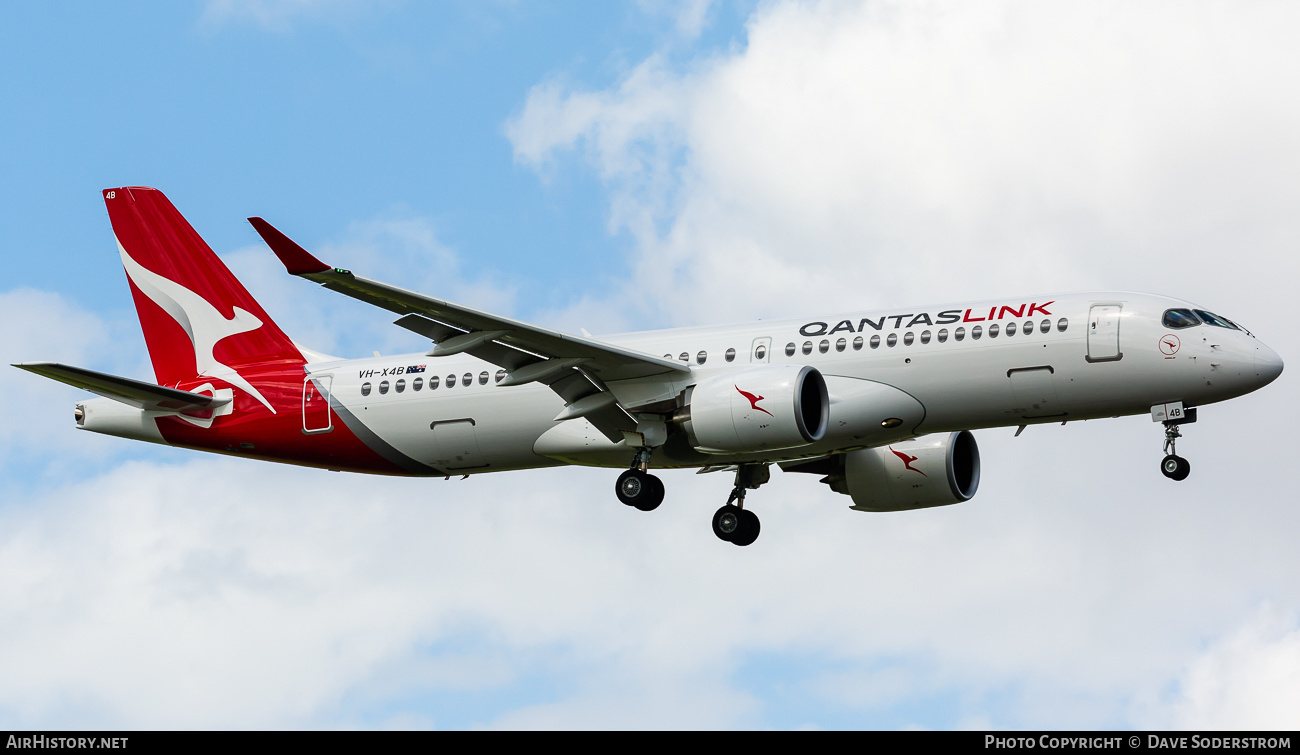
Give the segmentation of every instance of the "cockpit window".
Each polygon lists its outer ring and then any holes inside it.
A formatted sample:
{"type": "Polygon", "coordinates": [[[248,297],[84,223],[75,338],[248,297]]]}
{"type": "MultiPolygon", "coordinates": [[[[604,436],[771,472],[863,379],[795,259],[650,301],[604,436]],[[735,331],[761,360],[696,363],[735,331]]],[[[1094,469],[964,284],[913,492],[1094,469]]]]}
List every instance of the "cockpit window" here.
{"type": "Polygon", "coordinates": [[[1180,329],[1195,326],[1200,323],[1190,309],[1170,309],[1165,311],[1162,320],[1164,326],[1171,329],[1180,329]]]}
{"type": "Polygon", "coordinates": [[[1237,330],[1239,329],[1235,324],[1228,320],[1206,311],[1202,310],[1195,310],[1196,314],[1200,317],[1201,320],[1210,325],[1237,330]]]}

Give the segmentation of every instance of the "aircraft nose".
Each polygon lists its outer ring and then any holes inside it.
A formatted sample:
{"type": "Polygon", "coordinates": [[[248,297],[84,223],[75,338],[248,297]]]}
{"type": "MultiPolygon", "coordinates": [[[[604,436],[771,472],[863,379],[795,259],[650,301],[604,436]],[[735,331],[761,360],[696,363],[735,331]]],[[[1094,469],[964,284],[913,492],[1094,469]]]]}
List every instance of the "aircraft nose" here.
{"type": "Polygon", "coordinates": [[[1272,382],[1282,373],[1284,365],[1279,355],[1267,346],[1261,343],[1256,345],[1255,358],[1255,368],[1256,376],[1260,381],[1259,385],[1262,386],[1272,382]]]}

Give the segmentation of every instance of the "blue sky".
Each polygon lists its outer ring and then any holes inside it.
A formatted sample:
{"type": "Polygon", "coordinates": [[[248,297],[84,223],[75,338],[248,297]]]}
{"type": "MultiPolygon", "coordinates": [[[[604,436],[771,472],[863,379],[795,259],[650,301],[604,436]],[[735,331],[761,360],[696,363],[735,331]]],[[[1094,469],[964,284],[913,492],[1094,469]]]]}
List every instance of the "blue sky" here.
{"type": "MultiPolygon", "coordinates": [[[[94,252],[102,234],[97,197],[79,187],[142,184],[163,187],[217,250],[250,243],[255,237],[240,218],[259,213],[299,228],[302,242],[314,244],[338,234],[346,222],[398,208],[434,220],[443,241],[462,252],[462,263],[470,273],[512,271],[560,304],[601,277],[621,272],[620,243],[606,232],[599,184],[578,165],[557,166],[540,182],[536,173],[516,165],[502,128],[532,86],[545,77],[593,87],[609,84],[675,34],[673,13],[644,13],[634,5],[575,3],[327,3],[144,4],[106,7],[91,4],[15,9],[2,30],[5,71],[0,82],[6,104],[4,171],[13,181],[1,216],[14,249],[64,248],[107,273],[113,264],[94,252]],[[253,8],[287,8],[261,23],[253,8]],[[558,253],[572,262],[562,270],[545,262],[558,253]],[[47,220],[55,206],[63,219],[52,228],[47,220]],[[205,192],[188,199],[191,187],[205,192]]],[[[744,5],[732,3],[712,9],[707,33],[670,47],[681,58],[740,43],[744,5]]],[[[66,267],[43,265],[39,255],[17,254],[10,269],[30,285],[54,288],[65,284],[66,267]]],[[[95,305],[108,305],[119,292],[101,291],[95,305]]]]}
{"type": "MultiPolygon", "coordinates": [[[[308,346],[350,357],[426,348],[382,313],[286,276],[243,218],[260,214],[329,262],[469,305],[592,333],[1074,290],[1144,290],[1189,298],[1245,324],[1292,363],[1300,344],[1287,319],[1300,266],[1300,112],[1295,9],[1286,3],[1214,4],[734,2],[537,3],[212,0],[206,3],[15,5],[0,26],[0,225],[7,275],[0,289],[0,354],[7,362],[51,360],[152,379],[99,190],[134,183],[162,188],[285,330],[308,346]]],[[[79,392],[6,367],[0,390],[0,725],[13,728],[1040,728],[1295,728],[1300,725],[1300,557],[1294,549],[1294,369],[1262,392],[1204,410],[1180,446],[1194,473],[1178,487],[1158,475],[1160,432],[1146,417],[977,433],[985,466],[979,496],[962,506],[896,515],[863,515],[806,475],[777,475],[750,499],[763,516],[763,539],[747,549],[720,548],[705,523],[729,489],[721,475],[664,474],[670,496],[651,517],[614,504],[608,470],[558,469],[431,481],[337,475],[140,444],[75,431],[70,414],[79,392]]]]}

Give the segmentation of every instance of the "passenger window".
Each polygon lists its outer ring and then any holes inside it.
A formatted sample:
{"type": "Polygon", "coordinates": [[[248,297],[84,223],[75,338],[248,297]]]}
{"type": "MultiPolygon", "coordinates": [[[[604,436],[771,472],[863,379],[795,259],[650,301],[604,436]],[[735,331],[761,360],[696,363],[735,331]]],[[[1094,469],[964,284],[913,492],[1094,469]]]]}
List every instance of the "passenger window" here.
{"type": "Polygon", "coordinates": [[[678,359],[683,362],[689,362],[689,356],[688,352],[683,352],[679,355],[678,359]]]}
{"type": "Polygon", "coordinates": [[[959,342],[964,340],[965,336],[965,331],[964,327],[957,327],[954,332],[954,339],[959,342]]]}
{"type": "Polygon", "coordinates": [[[785,353],[787,357],[792,357],[795,355],[797,348],[796,344],[793,341],[787,344],[785,349],[785,353]]]}
{"type": "Polygon", "coordinates": [[[479,376],[479,383],[482,385],[486,385],[489,381],[490,377],[488,371],[482,371],[479,376]]]}
{"type": "Polygon", "coordinates": [[[446,385],[449,389],[456,386],[456,376],[453,374],[449,374],[446,378],[446,385]]]}
{"type": "Polygon", "coordinates": [[[811,354],[813,347],[812,341],[806,341],[802,347],[802,353],[805,355],[811,354]]]}
{"type": "Polygon", "coordinates": [[[913,332],[909,331],[904,335],[903,341],[905,345],[909,346],[913,344],[915,337],[913,332]]]}
{"type": "Polygon", "coordinates": [[[663,358],[667,360],[672,360],[673,358],[671,354],[667,353],[663,355],[663,358]]]}
{"type": "Polygon", "coordinates": [[[863,337],[857,336],[853,342],[853,349],[856,351],[862,349],[864,341],[863,337]]]}
{"type": "Polygon", "coordinates": [[[439,378],[436,376],[431,376],[429,379],[429,390],[436,390],[439,386],[439,378]]]}
{"type": "Polygon", "coordinates": [[[1236,330],[1240,329],[1235,324],[1228,320],[1212,313],[1202,310],[1194,310],[1200,319],[1208,324],[1213,326],[1227,328],[1236,330]]]}
{"type": "Polygon", "coordinates": [[[977,340],[981,338],[983,329],[982,330],[982,326],[977,325],[972,327],[971,332],[971,336],[972,340],[977,340]]]}
{"type": "Polygon", "coordinates": [[[696,358],[697,364],[703,365],[707,360],[707,352],[702,350],[697,353],[696,358]]]}
{"type": "Polygon", "coordinates": [[[939,343],[945,343],[948,338],[948,333],[947,329],[940,329],[937,334],[937,339],[939,343]]]}
{"type": "Polygon", "coordinates": [[[897,343],[898,339],[896,333],[892,333],[888,335],[886,342],[888,347],[894,347],[897,343]]]}
{"type": "Polygon", "coordinates": [[[389,389],[389,382],[385,380],[380,382],[379,387],[379,394],[386,394],[389,389]]]}
{"type": "Polygon", "coordinates": [[[507,375],[507,371],[503,369],[496,371],[494,379],[494,383],[500,383],[507,375]]]}
{"type": "Polygon", "coordinates": [[[1051,331],[1051,322],[1047,319],[1043,319],[1040,323],[1039,329],[1041,333],[1046,334],[1051,331]]]}
{"type": "Polygon", "coordinates": [[[873,349],[879,348],[881,340],[879,335],[872,335],[870,339],[870,347],[873,349]]]}
{"type": "Polygon", "coordinates": [[[401,393],[405,391],[406,384],[404,379],[398,379],[395,383],[394,388],[397,393],[401,393]]]}
{"type": "Polygon", "coordinates": [[[1014,322],[1009,322],[1006,326],[1006,335],[1010,336],[1014,336],[1016,332],[1017,328],[1017,324],[1014,322]]]}
{"type": "Polygon", "coordinates": [[[928,330],[923,330],[920,336],[921,344],[928,344],[931,339],[931,332],[928,330]]]}
{"type": "Polygon", "coordinates": [[[423,378],[418,377],[413,379],[412,384],[412,390],[417,392],[421,390],[423,386],[423,378]]]}
{"type": "Polygon", "coordinates": [[[726,362],[730,362],[734,361],[735,356],[736,352],[734,348],[728,348],[724,355],[724,359],[726,362]]]}
{"type": "Polygon", "coordinates": [[[473,383],[473,373],[465,373],[462,377],[461,382],[463,386],[470,387],[473,383]]]}
{"type": "Polygon", "coordinates": [[[1058,331],[1065,332],[1068,326],[1068,319],[1063,317],[1058,320],[1057,327],[1058,331]]]}
{"type": "Polygon", "coordinates": [[[756,347],[755,352],[755,360],[761,361],[765,358],[767,353],[767,349],[765,345],[761,344],[756,347]]]}
{"type": "Polygon", "coordinates": [[[372,387],[370,382],[364,382],[361,387],[361,395],[366,396],[370,395],[372,387]]]}
{"type": "Polygon", "coordinates": [[[843,352],[847,346],[847,342],[845,338],[841,338],[837,340],[835,347],[837,352],[843,352]]]}
{"type": "Polygon", "coordinates": [[[830,344],[829,341],[824,339],[819,344],[818,349],[820,353],[824,354],[828,352],[830,344]]]}
{"type": "Polygon", "coordinates": [[[1022,334],[1026,335],[1030,335],[1034,333],[1034,324],[1032,320],[1023,323],[1022,328],[1022,334]]]}
{"type": "Polygon", "coordinates": [[[990,338],[996,338],[999,334],[1000,327],[997,323],[989,325],[988,333],[990,338]]]}

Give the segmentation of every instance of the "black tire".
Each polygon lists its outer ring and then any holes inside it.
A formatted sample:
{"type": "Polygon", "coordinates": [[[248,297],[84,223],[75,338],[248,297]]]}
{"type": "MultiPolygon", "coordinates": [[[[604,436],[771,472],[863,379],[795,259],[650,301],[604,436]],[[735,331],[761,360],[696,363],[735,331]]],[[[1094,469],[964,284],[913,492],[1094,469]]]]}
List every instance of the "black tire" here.
{"type": "Polygon", "coordinates": [[[1179,456],[1170,454],[1166,456],[1161,463],[1161,468],[1162,474],[1168,478],[1177,481],[1185,480],[1190,474],[1190,463],[1185,459],[1179,456]]]}
{"type": "Polygon", "coordinates": [[[740,510],[741,525],[740,529],[733,537],[731,541],[734,545],[741,546],[747,546],[751,544],[758,538],[760,530],[760,522],[758,517],[750,510],[740,510]]]}
{"type": "Polygon", "coordinates": [[[661,479],[654,475],[646,474],[644,476],[647,489],[642,493],[639,500],[634,501],[631,505],[640,510],[648,512],[654,510],[662,503],[665,493],[665,489],[661,479]]]}
{"type": "Polygon", "coordinates": [[[648,481],[649,475],[637,469],[631,469],[621,474],[616,483],[616,494],[620,502],[629,506],[636,506],[639,500],[646,500],[653,489],[653,485],[648,481]]]}
{"type": "Polygon", "coordinates": [[[729,504],[717,510],[713,516],[712,521],[713,532],[721,540],[731,543],[743,525],[742,509],[729,504]]]}

